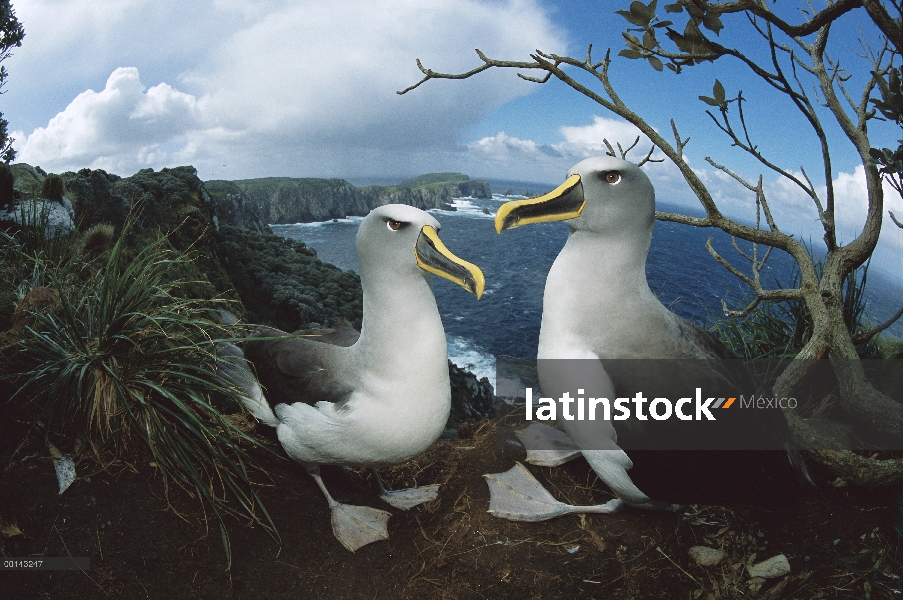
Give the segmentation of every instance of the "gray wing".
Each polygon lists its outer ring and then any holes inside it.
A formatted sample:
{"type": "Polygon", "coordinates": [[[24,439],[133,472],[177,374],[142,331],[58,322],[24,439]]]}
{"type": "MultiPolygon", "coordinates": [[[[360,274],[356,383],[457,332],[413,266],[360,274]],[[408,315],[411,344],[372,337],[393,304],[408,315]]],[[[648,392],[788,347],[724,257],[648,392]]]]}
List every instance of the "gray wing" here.
{"type": "Polygon", "coordinates": [[[288,404],[303,402],[312,405],[321,401],[340,403],[354,390],[348,382],[339,380],[337,366],[345,356],[341,349],[353,345],[360,334],[345,322],[335,329],[309,330],[288,334],[276,329],[264,328],[256,332],[252,337],[265,339],[253,339],[245,343],[245,356],[255,367],[259,381],[266,391],[267,400],[271,406],[282,403],[288,404]]]}
{"type": "Polygon", "coordinates": [[[316,329],[298,330],[291,335],[305,338],[309,340],[342,347],[349,347],[354,345],[360,337],[360,332],[353,328],[349,322],[343,318],[340,318],[336,328],[328,329],[316,329]]]}

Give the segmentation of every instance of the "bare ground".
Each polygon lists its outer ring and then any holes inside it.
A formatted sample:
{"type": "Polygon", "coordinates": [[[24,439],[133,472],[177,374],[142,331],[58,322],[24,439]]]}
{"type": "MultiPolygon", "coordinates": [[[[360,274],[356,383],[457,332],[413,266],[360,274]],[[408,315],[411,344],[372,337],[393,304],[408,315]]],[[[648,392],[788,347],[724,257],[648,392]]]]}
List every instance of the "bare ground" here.
{"type": "MultiPolygon", "coordinates": [[[[901,585],[900,537],[893,528],[899,515],[894,503],[903,493],[901,486],[877,490],[828,486],[829,474],[815,470],[825,498],[813,492],[796,502],[777,508],[689,506],[674,514],[628,509],[613,515],[569,516],[541,523],[514,523],[488,515],[489,491],[481,475],[505,471],[525,455],[503,420],[469,425],[458,440],[440,441],[415,462],[384,471],[386,481],[396,487],[437,482],[443,485],[437,502],[405,512],[391,509],[390,538],[349,553],[332,536],[326,503],[310,477],[296,463],[263,458],[270,479],[260,493],[281,535],[281,544],[260,527],[229,518],[233,558],[228,568],[218,528],[182,490],[171,490],[167,499],[159,473],[145,461],[140,464],[116,463],[104,472],[88,461],[79,464],[79,479],[60,497],[50,457],[39,457],[19,464],[0,479],[0,525],[13,525],[24,533],[0,540],[2,556],[90,556],[90,571],[52,572],[0,571],[0,597],[21,599],[110,598],[296,599],[301,598],[600,598],[623,599],[732,598],[870,598],[899,597],[901,585]],[[784,554],[791,565],[791,575],[766,581],[756,593],[742,564],[784,554]],[[730,557],[717,567],[701,568],[690,559],[687,549],[700,544],[725,549],[730,557]]],[[[554,469],[529,467],[557,498],[572,503],[602,503],[612,497],[583,460],[554,469]]],[[[324,481],[339,501],[384,508],[366,471],[323,468],[324,481]]]]}

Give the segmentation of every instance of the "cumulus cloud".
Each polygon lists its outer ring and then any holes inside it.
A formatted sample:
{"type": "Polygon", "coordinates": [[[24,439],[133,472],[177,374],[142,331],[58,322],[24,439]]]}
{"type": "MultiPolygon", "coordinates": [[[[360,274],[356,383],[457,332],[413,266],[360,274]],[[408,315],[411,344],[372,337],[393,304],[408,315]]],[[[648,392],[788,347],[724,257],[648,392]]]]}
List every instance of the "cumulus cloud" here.
{"type": "Polygon", "coordinates": [[[627,158],[643,156],[651,147],[651,141],[633,125],[623,120],[602,117],[594,115],[592,124],[581,126],[565,126],[560,128],[560,133],[564,140],[552,146],[563,155],[578,158],[585,158],[602,154],[608,151],[605,141],[609,142],[613,148],[617,150],[619,146],[625,150],[638,142],[627,158]]]}
{"type": "Polygon", "coordinates": [[[523,160],[535,160],[542,156],[554,158],[560,158],[561,154],[555,150],[552,146],[539,144],[531,140],[526,140],[507,135],[504,131],[494,136],[488,136],[467,145],[469,149],[496,161],[523,160]]]}
{"type": "Polygon", "coordinates": [[[19,141],[16,145],[21,161],[49,166],[70,165],[74,168],[88,166],[93,167],[114,168],[125,154],[133,158],[130,162],[154,162],[165,154],[157,150],[161,146],[198,126],[197,99],[162,83],[149,89],[140,81],[138,70],[132,66],[115,69],[102,91],[88,90],[80,94],[61,112],[51,119],[46,127],[38,127],[29,136],[20,131],[12,135],[19,141]]]}
{"type": "MultiPolygon", "coordinates": [[[[177,158],[193,162],[203,176],[326,175],[414,173],[425,167],[436,167],[446,155],[458,153],[458,132],[506,102],[532,89],[512,73],[487,73],[477,81],[433,82],[403,97],[395,93],[421,78],[414,58],[439,71],[467,70],[479,62],[472,48],[503,56],[521,56],[539,46],[557,52],[566,50],[562,35],[535,0],[437,0],[426,4],[417,0],[378,0],[336,3],[331,0],[310,0],[301,4],[277,0],[256,2],[252,15],[243,3],[226,0],[207,0],[204,10],[162,0],[157,8],[174,26],[161,31],[160,49],[185,46],[186,57],[174,57],[178,72],[154,59],[136,60],[134,70],[117,64],[101,92],[81,91],[63,111],[27,135],[20,132],[16,146],[22,160],[32,160],[51,170],[103,165],[126,174],[135,168],[165,166],[177,158]],[[198,31],[215,19],[217,36],[203,36],[204,48],[197,46],[198,31]],[[137,72],[148,78],[145,61],[156,77],[152,88],[144,89],[137,72]]],[[[119,48],[127,56],[150,43],[147,31],[121,11],[113,12],[120,29],[134,33],[133,40],[96,19],[88,29],[96,38],[84,42],[90,48],[105,40],[107,58],[119,48]]],[[[61,63],[77,32],[67,31],[62,42],[44,48],[61,63]]],[[[79,0],[55,3],[74,6],[78,22],[94,14],[88,4],[79,0]]],[[[150,9],[150,2],[129,0],[138,19],[150,9]]],[[[151,23],[161,17],[146,15],[151,23]]]]}

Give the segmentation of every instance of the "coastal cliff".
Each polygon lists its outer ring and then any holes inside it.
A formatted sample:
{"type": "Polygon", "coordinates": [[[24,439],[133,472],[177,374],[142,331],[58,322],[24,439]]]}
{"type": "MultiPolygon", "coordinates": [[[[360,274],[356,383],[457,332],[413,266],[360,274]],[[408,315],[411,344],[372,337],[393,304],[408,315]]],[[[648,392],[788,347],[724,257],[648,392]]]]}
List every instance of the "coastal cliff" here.
{"type": "Polygon", "coordinates": [[[491,198],[491,189],[486,181],[470,180],[466,175],[455,173],[440,173],[421,176],[394,186],[371,186],[360,188],[342,179],[287,178],[277,177],[230,181],[215,180],[205,182],[208,192],[215,198],[219,208],[217,212],[220,221],[233,225],[257,230],[260,222],[276,224],[323,221],[351,216],[364,216],[375,207],[387,204],[406,204],[425,210],[435,209],[454,210],[451,204],[454,198],[471,196],[481,198],[491,198]]]}

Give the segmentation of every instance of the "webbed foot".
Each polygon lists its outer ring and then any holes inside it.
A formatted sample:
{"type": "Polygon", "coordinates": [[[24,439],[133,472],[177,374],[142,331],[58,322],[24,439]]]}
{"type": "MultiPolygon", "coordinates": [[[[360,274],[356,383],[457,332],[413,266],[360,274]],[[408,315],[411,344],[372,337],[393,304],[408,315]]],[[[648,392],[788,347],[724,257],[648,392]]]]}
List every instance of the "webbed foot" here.
{"type": "Polygon", "coordinates": [[[384,490],[380,496],[385,501],[392,506],[403,510],[407,510],[420,504],[435,500],[438,496],[440,484],[432,484],[424,486],[399,490],[384,490]]]}
{"type": "Polygon", "coordinates": [[[345,548],[353,552],[367,544],[388,539],[387,523],[391,514],[386,511],[365,506],[356,506],[339,503],[335,503],[335,507],[331,507],[331,522],[334,535],[345,548]]]}
{"type": "Polygon", "coordinates": [[[616,512],[623,507],[622,502],[616,498],[604,504],[592,506],[572,506],[556,500],[533,476],[528,469],[518,462],[508,472],[484,475],[490,490],[490,504],[488,512],[495,516],[509,520],[534,522],[546,520],[565,515],[585,513],[608,514],[616,512]]]}

